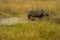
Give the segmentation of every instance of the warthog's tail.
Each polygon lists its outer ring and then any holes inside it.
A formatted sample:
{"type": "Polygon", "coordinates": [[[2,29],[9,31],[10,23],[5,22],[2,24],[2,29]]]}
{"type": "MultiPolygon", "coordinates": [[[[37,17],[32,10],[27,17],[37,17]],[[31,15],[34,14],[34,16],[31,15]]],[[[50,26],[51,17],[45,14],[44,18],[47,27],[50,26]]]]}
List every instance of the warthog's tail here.
{"type": "Polygon", "coordinates": [[[49,16],[47,13],[46,16],[49,16]]]}

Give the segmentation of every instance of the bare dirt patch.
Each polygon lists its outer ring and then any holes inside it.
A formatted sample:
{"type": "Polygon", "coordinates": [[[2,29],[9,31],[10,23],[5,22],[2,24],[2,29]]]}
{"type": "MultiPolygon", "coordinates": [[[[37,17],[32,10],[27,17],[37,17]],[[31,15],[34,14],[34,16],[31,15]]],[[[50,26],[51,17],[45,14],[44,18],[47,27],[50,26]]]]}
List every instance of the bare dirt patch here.
{"type": "Polygon", "coordinates": [[[25,19],[21,17],[13,17],[9,18],[4,18],[0,19],[0,25],[11,25],[19,23],[27,23],[29,22],[25,19]]]}

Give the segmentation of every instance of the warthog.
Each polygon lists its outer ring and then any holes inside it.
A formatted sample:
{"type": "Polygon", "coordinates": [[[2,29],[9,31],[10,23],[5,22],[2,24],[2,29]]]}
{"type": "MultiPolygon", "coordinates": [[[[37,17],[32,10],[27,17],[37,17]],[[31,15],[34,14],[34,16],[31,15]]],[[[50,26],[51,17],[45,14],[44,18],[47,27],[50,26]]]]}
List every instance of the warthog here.
{"type": "Polygon", "coordinates": [[[47,11],[43,9],[40,10],[30,11],[29,11],[28,15],[28,19],[31,19],[31,17],[36,18],[36,17],[40,19],[41,18],[45,16],[49,16],[47,13],[47,11]]]}

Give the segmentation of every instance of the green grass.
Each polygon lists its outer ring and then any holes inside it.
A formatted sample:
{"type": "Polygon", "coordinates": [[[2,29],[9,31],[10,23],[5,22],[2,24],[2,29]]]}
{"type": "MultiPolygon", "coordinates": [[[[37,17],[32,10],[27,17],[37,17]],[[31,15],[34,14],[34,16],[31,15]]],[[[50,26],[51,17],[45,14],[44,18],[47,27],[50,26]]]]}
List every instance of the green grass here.
{"type": "Polygon", "coordinates": [[[47,22],[45,21],[41,21],[37,22],[39,21],[33,21],[35,22],[30,21],[29,23],[25,23],[13,25],[0,25],[0,40],[60,40],[60,25],[57,24],[52,22],[52,23],[48,21],[47,22]]]}

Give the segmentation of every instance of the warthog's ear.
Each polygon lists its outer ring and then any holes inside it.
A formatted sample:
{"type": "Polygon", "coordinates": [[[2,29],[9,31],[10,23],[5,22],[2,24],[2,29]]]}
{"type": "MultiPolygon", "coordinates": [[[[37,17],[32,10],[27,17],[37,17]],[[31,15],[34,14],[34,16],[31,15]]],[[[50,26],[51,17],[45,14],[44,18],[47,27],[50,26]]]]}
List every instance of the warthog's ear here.
{"type": "Polygon", "coordinates": [[[46,10],[42,9],[39,11],[44,14],[45,14],[46,10]]]}

